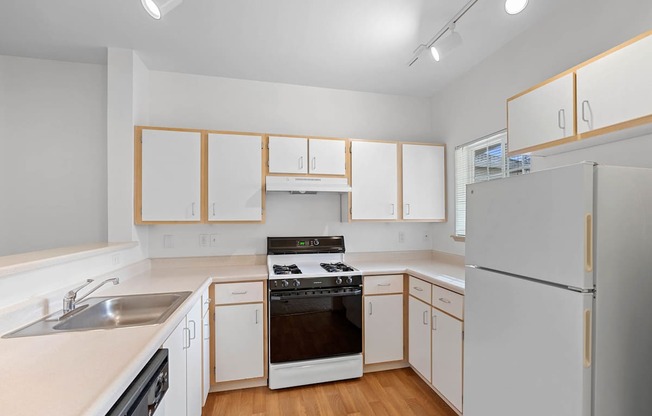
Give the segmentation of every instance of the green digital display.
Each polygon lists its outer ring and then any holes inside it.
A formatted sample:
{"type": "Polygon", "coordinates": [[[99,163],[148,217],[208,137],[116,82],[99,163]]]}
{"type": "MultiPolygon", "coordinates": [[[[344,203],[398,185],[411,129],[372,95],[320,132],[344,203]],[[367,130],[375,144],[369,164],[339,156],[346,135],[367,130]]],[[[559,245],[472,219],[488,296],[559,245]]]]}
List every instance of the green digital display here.
{"type": "Polygon", "coordinates": [[[298,241],[298,245],[301,246],[306,246],[306,241],[298,241]]]}

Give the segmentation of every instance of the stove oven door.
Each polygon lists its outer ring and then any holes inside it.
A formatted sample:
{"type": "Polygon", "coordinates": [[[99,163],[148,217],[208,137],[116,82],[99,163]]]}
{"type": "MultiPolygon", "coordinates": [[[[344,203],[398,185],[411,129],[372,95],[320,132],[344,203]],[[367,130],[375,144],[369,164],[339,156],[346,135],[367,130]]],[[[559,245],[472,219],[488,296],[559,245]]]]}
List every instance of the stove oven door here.
{"type": "Polygon", "coordinates": [[[270,363],[273,364],[362,353],[362,291],[360,287],[350,287],[348,288],[320,289],[271,292],[269,304],[270,312],[270,363]]]}

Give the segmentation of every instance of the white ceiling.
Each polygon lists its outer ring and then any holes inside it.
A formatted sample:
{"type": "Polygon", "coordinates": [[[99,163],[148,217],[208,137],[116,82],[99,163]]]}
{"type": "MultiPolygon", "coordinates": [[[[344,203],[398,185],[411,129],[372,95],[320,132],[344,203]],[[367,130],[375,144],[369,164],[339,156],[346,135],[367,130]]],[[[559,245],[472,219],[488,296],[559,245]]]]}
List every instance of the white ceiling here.
{"type": "Polygon", "coordinates": [[[435,64],[427,51],[413,67],[406,66],[417,46],[428,41],[468,0],[187,0],[160,21],[152,20],[142,8],[139,0],[2,0],[0,4],[0,54],[92,63],[106,63],[106,47],[134,48],[150,69],[351,90],[415,96],[429,96],[478,63],[537,21],[554,12],[565,4],[564,0],[531,0],[525,12],[515,16],[506,15],[503,8],[504,0],[480,0],[460,21],[457,28],[465,43],[445,60],[435,64]]]}

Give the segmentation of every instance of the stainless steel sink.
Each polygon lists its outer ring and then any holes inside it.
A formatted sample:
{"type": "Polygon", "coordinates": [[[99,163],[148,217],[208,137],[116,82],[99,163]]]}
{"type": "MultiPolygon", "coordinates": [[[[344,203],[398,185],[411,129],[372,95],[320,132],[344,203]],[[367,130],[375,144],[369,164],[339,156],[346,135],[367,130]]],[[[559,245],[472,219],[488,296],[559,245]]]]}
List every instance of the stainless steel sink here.
{"type": "Polygon", "coordinates": [[[135,326],[151,325],[163,323],[192,292],[175,292],[167,293],[132,295],[89,298],[74,311],[62,316],[61,311],[11,333],[4,335],[3,338],[19,337],[50,334],[59,332],[117,328],[135,326]]]}

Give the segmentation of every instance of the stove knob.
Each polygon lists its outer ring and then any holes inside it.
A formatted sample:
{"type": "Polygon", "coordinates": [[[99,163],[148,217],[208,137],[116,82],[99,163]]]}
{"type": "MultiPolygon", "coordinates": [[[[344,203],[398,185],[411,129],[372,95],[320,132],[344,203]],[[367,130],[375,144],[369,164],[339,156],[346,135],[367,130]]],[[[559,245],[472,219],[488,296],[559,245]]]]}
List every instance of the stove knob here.
{"type": "Polygon", "coordinates": [[[282,280],[281,282],[281,286],[283,287],[287,287],[289,286],[289,282],[286,280],[282,280]]]}
{"type": "Polygon", "coordinates": [[[294,287],[299,287],[301,283],[298,279],[294,279],[293,284],[294,287]]]}
{"type": "Polygon", "coordinates": [[[335,280],[335,283],[339,285],[340,283],[341,285],[343,281],[341,277],[337,277],[335,280]]]}
{"type": "Polygon", "coordinates": [[[318,239],[314,239],[313,242],[313,244],[314,246],[318,246],[320,244],[318,239]]]}
{"type": "Polygon", "coordinates": [[[349,277],[346,278],[347,285],[348,284],[352,284],[353,282],[353,278],[349,276],[349,277]]]}

